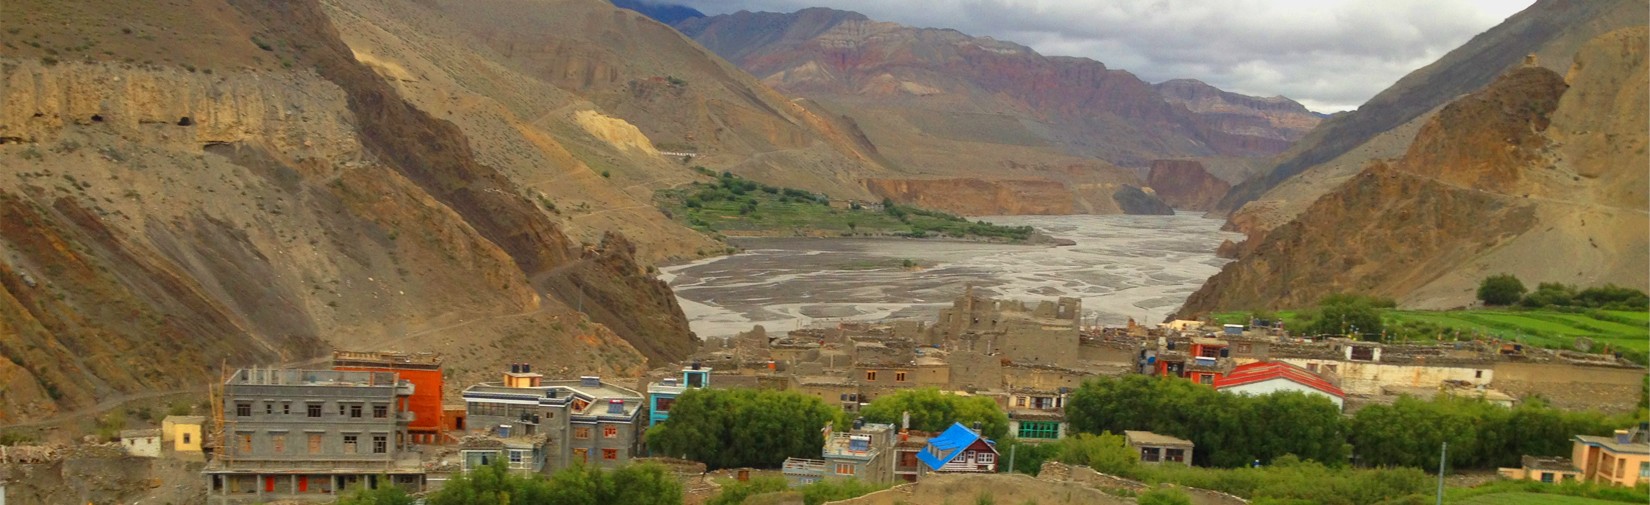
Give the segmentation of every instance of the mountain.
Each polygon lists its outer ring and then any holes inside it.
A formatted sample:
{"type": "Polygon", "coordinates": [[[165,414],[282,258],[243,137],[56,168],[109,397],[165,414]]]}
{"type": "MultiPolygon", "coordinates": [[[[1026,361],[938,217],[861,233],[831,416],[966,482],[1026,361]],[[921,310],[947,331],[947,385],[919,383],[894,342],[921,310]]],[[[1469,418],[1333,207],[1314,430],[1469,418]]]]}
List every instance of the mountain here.
{"type": "Polygon", "coordinates": [[[1650,288],[1650,209],[1646,122],[1650,120],[1649,27],[1637,26],[1602,34],[1580,47],[1566,76],[1532,63],[1509,71],[1482,89],[1452,101],[1426,120],[1400,159],[1375,162],[1316,201],[1290,223],[1254,235],[1240,248],[1239,257],[1192,295],[1177,317],[1195,316],[1219,310],[1308,306],[1329,293],[1342,292],[1391,296],[1407,307],[1443,308],[1470,304],[1480,278],[1500,273],[1516,274],[1527,283],[1559,282],[1589,286],[1613,283],[1641,289],[1650,288]]]}
{"type": "Polygon", "coordinates": [[[1420,127],[1445,104],[1485,86],[1506,71],[1524,64],[1526,57],[1533,55],[1538,64],[1558,72],[1567,71],[1578,48],[1593,37],[1619,28],[1644,24],[1644,14],[1650,7],[1644,0],[1605,0],[1597,1],[1541,0],[1427,66],[1410,73],[1355,110],[1330,117],[1281,156],[1263,175],[1238,185],[1217,207],[1218,212],[1230,214],[1231,229],[1246,232],[1274,228],[1297,216],[1317,199],[1358,173],[1369,161],[1402,156],[1420,127]]]}
{"type": "Polygon", "coordinates": [[[550,373],[635,375],[652,363],[681,359],[698,346],[669,287],[652,276],[652,263],[716,254],[724,245],[675,223],[652,204],[653,191],[705,179],[692,164],[844,196],[870,198],[860,181],[885,172],[874,149],[849,122],[778,94],[662,24],[599,0],[389,0],[127,3],[27,0],[9,4],[0,43],[0,219],[0,369],[0,424],[173,391],[200,391],[227,366],[316,363],[332,347],[442,352],[455,385],[491,377],[497,362],[531,361],[550,373]]]}
{"type": "Polygon", "coordinates": [[[1078,185],[1142,186],[1139,176],[1154,159],[1197,158],[1225,168],[1234,160],[1266,158],[1283,151],[1321,119],[1297,103],[1283,98],[1255,98],[1224,92],[1197,81],[1179,80],[1153,85],[1129,73],[1086,58],[1046,57],[1024,46],[944,29],[922,29],[875,21],[855,12],[815,8],[786,14],[742,12],[680,21],[673,26],[778,91],[802,97],[849,118],[888,161],[895,179],[912,180],[911,186],[952,183],[923,182],[930,179],[965,180],[968,184],[1000,186],[989,191],[1012,193],[1027,180],[1056,181],[1071,189],[1077,208],[1096,199],[1082,196],[1078,185]]]}
{"type": "Polygon", "coordinates": [[[690,7],[680,5],[660,3],[655,3],[648,0],[611,0],[614,6],[635,11],[648,17],[666,24],[671,24],[688,19],[704,17],[703,13],[690,7]]]}

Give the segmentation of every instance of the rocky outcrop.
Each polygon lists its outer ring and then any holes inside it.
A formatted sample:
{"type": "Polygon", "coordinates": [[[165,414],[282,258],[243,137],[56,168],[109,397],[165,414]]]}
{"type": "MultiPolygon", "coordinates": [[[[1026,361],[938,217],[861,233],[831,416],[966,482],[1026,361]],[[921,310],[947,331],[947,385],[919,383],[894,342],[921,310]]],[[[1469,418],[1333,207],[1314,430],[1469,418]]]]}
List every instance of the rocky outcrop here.
{"type": "Polygon", "coordinates": [[[1219,310],[1302,307],[1336,291],[1393,297],[1406,306],[1439,308],[1469,304],[1478,280],[1493,273],[1510,272],[1530,283],[1555,281],[1587,285],[1626,282],[1637,289],[1646,289],[1650,221],[1644,212],[1647,156],[1641,147],[1650,143],[1643,124],[1650,99],[1643,87],[1650,30],[1639,26],[1602,35],[1582,47],[1567,78],[1532,65],[1510,71],[1482,90],[1456,100],[1435,114],[1420,130],[1404,157],[1390,163],[1376,162],[1281,227],[1251,235],[1238,257],[1191,297],[1176,317],[1193,317],[1219,310]],[[1605,149],[1599,139],[1610,138],[1620,147],[1605,149]]]}
{"type": "Polygon", "coordinates": [[[1113,194],[1113,198],[1126,214],[1155,215],[1174,215],[1174,209],[1169,205],[1152,194],[1132,185],[1124,185],[1113,194]]]}
{"type": "Polygon", "coordinates": [[[1483,88],[1501,74],[1520,65],[1533,55],[1536,63],[1560,73],[1568,69],[1578,48],[1594,37],[1618,28],[1644,24],[1642,0],[1612,0],[1592,2],[1542,0],[1428,65],[1409,74],[1355,110],[1329,117],[1281,157],[1265,175],[1237,185],[1218,207],[1221,212],[1235,212],[1231,223],[1242,232],[1263,230],[1285,223],[1373,160],[1400,156],[1415,137],[1414,129],[1426,123],[1431,114],[1462,95],[1483,88]],[[1388,137],[1384,133],[1401,130],[1402,134],[1388,137]]]}
{"type": "Polygon", "coordinates": [[[690,331],[674,293],[662,280],[654,278],[648,268],[638,264],[635,258],[636,246],[622,235],[608,234],[597,247],[585,249],[580,260],[547,275],[549,289],[563,300],[574,301],[593,321],[609,327],[654,363],[666,363],[680,360],[698,349],[701,341],[690,331]]]}
{"type": "Polygon", "coordinates": [[[1146,183],[1160,199],[1177,209],[1203,211],[1210,210],[1231,187],[1229,183],[1213,176],[1198,161],[1184,160],[1156,160],[1151,163],[1146,183]]]}

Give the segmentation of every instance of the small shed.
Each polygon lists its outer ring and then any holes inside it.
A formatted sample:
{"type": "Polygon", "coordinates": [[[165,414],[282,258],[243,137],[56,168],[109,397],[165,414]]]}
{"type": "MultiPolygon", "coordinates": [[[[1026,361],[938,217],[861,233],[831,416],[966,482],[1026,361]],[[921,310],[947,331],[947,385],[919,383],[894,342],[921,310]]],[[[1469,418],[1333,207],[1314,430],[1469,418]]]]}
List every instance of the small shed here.
{"type": "Polygon", "coordinates": [[[205,420],[204,416],[168,416],[162,420],[161,441],[171,443],[174,451],[189,453],[202,453],[202,437],[205,420]]]}
{"type": "Polygon", "coordinates": [[[160,456],[162,444],[161,440],[162,430],[156,429],[146,429],[142,430],[123,430],[119,433],[121,446],[132,456],[141,457],[156,458],[160,456]]]}
{"type": "Polygon", "coordinates": [[[1127,441],[1131,447],[1139,451],[1141,463],[1148,463],[1175,462],[1189,465],[1193,455],[1194,444],[1190,441],[1170,436],[1143,431],[1124,431],[1127,441]]]}

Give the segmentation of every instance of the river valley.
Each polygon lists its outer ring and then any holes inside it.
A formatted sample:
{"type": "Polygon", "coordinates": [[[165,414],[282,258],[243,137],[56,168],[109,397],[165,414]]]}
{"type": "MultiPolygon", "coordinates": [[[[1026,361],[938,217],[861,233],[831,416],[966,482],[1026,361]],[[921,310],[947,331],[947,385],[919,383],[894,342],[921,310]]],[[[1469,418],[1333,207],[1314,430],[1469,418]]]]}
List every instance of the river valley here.
{"type": "Polygon", "coordinates": [[[1222,222],[1187,213],[1174,216],[1006,216],[982,218],[993,223],[1012,226],[1031,225],[1050,235],[1075,241],[1075,246],[1055,247],[906,239],[849,239],[787,238],[733,239],[741,253],[662,269],[662,277],[673,286],[694,331],[702,337],[727,337],[760,324],[772,332],[832,322],[895,319],[932,320],[937,309],[949,303],[971,285],[988,295],[1033,301],[1068,296],[1081,298],[1088,324],[1122,325],[1131,317],[1145,324],[1161,321],[1226,262],[1213,254],[1222,239],[1242,239],[1238,234],[1219,231],[1222,222]]]}

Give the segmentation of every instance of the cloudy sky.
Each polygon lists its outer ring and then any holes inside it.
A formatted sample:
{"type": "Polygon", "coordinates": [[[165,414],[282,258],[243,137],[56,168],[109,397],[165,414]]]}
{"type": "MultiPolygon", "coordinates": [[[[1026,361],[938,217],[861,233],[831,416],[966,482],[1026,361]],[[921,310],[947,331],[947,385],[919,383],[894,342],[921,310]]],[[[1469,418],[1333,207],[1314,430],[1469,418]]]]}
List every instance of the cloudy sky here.
{"type": "Polygon", "coordinates": [[[876,19],[923,27],[954,28],[975,36],[989,36],[1030,46],[1043,54],[1091,57],[1113,68],[1126,69],[1153,83],[1176,78],[1196,78],[1230,91],[1259,96],[1285,95],[1321,113],[1352,109],[1409,72],[1428,63],[1533,3],[1529,0],[665,0],[694,7],[711,15],[743,10],[788,12],[816,6],[858,11],[876,19]]]}

